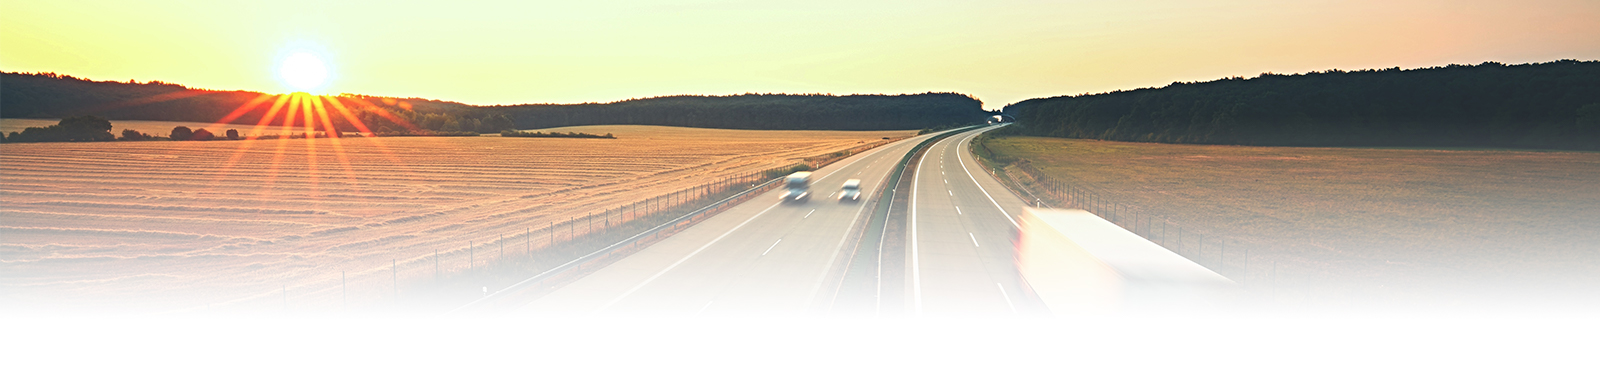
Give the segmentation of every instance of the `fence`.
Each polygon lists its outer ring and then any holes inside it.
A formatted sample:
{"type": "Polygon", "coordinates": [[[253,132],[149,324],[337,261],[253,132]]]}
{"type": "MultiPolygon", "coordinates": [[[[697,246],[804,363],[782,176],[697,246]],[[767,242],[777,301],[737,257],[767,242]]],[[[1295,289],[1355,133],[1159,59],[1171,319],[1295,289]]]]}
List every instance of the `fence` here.
{"type": "MultiPolygon", "coordinates": [[[[301,312],[383,309],[399,306],[414,309],[442,311],[452,309],[573,262],[575,258],[604,257],[632,250],[758,194],[778,182],[773,178],[786,174],[793,168],[730,175],[668,193],[578,215],[567,213],[558,218],[506,223],[504,228],[491,229],[492,233],[467,237],[456,242],[446,240],[433,248],[391,246],[383,242],[360,243],[358,249],[373,248],[370,254],[360,258],[368,265],[374,257],[390,260],[390,267],[340,270],[334,265],[303,273],[268,291],[204,307],[210,309],[279,310],[301,312]]],[[[882,140],[802,160],[810,167],[819,167],[894,141],[882,140]]]]}
{"type": "Polygon", "coordinates": [[[1191,260],[1246,287],[1255,288],[1264,281],[1276,282],[1276,264],[1271,261],[1252,261],[1249,247],[1238,240],[1231,240],[1225,237],[1201,234],[1172,218],[1129,203],[1122,202],[1084,185],[1055,178],[1042,172],[1025,159],[1018,159],[1004,166],[993,160],[994,152],[979,140],[972,142],[973,148],[998,179],[1007,184],[1018,196],[1032,201],[1034,207],[1055,207],[1084,209],[1191,260]],[[1010,175],[1007,167],[1014,168],[1026,176],[1027,184],[1010,175]]]}

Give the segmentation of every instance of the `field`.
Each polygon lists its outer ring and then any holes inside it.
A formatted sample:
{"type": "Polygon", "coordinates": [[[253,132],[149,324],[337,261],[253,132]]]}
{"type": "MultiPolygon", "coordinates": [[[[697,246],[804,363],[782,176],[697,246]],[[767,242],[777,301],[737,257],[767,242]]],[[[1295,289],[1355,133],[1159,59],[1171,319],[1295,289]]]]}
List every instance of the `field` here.
{"type": "MultiPolygon", "coordinates": [[[[405,279],[405,269],[434,271],[434,251],[440,252],[446,272],[497,257],[484,243],[631,203],[643,198],[698,186],[719,178],[790,165],[807,158],[914,132],[746,131],[641,126],[588,126],[555,130],[617,135],[618,139],[426,137],[267,140],[247,141],[0,144],[0,287],[0,308],[41,310],[82,309],[158,312],[264,301],[294,305],[313,299],[319,304],[339,305],[341,278],[390,288],[391,278],[405,279]],[[480,246],[469,252],[469,240],[480,246]]],[[[505,250],[522,253],[523,244],[505,250]]]]}
{"type": "MultiPolygon", "coordinates": [[[[1158,216],[1214,240],[1227,238],[1234,254],[1249,248],[1252,280],[1277,282],[1282,289],[1314,299],[1355,297],[1383,301],[1422,299],[1431,304],[1454,305],[1499,300],[1522,303],[1529,300],[1594,302],[1596,286],[1600,286],[1600,153],[1499,150],[1455,150],[1256,147],[1138,143],[1031,137],[999,137],[986,143],[1000,157],[1023,158],[1045,175],[1079,185],[1140,213],[1158,216]]],[[[1006,170],[1013,177],[1027,177],[1014,164],[1006,170]]]]}

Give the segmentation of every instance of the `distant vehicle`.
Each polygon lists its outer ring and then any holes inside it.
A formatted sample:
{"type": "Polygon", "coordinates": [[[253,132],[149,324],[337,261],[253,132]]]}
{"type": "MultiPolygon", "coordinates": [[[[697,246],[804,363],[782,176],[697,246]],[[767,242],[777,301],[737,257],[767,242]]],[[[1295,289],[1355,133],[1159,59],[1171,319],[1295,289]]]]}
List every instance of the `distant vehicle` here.
{"type": "Polygon", "coordinates": [[[812,172],[797,172],[789,175],[784,179],[786,190],[780,195],[780,199],[785,202],[804,202],[808,200],[809,196],[809,183],[812,172]]]}
{"type": "Polygon", "coordinates": [[[861,193],[860,188],[860,179],[850,179],[845,181],[840,192],[839,201],[844,202],[846,201],[853,202],[859,201],[861,193]]]}

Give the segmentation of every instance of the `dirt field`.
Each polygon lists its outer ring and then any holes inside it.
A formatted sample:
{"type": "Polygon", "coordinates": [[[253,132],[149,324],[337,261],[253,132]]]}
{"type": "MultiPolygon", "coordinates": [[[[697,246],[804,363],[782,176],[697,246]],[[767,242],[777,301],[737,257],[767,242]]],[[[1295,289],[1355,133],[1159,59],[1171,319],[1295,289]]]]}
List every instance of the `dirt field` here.
{"type": "Polygon", "coordinates": [[[1023,158],[1048,175],[1084,185],[1116,201],[1168,217],[1190,229],[1212,237],[1228,237],[1251,247],[1252,277],[1266,277],[1266,267],[1275,263],[1285,290],[1330,298],[1357,297],[1382,301],[1423,298],[1431,304],[1467,305],[1502,299],[1519,305],[1529,300],[1581,300],[1596,298],[1594,286],[1600,286],[1600,153],[1581,152],[1255,147],[1154,144],[1007,136],[987,143],[998,154],[1023,158]]]}
{"type": "MultiPolygon", "coordinates": [[[[636,126],[592,126],[557,130],[616,134],[618,139],[459,137],[422,137],[236,141],[7,144],[0,146],[0,307],[44,310],[91,308],[143,312],[179,310],[276,294],[281,288],[292,305],[297,286],[337,284],[342,272],[351,280],[389,285],[392,260],[404,268],[433,270],[432,252],[461,253],[470,240],[487,240],[659,194],[695,186],[718,177],[790,165],[802,159],[914,132],[745,131],[636,126]]],[[[467,267],[465,258],[448,258],[444,267],[467,267]]],[[[497,257],[480,247],[475,262],[497,257]]]]}

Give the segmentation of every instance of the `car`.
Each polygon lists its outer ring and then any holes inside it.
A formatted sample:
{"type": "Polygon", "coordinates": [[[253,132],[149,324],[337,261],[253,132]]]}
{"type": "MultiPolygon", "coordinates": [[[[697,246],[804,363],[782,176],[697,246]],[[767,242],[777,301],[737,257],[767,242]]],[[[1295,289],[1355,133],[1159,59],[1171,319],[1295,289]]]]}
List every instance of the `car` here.
{"type": "Polygon", "coordinates": [[[858,179],[850,179],[845,181],[841,189],[838,200],[841,202],[856,202],[860,200],[861,193],[860,186],[861,181],[858,179]]]}

